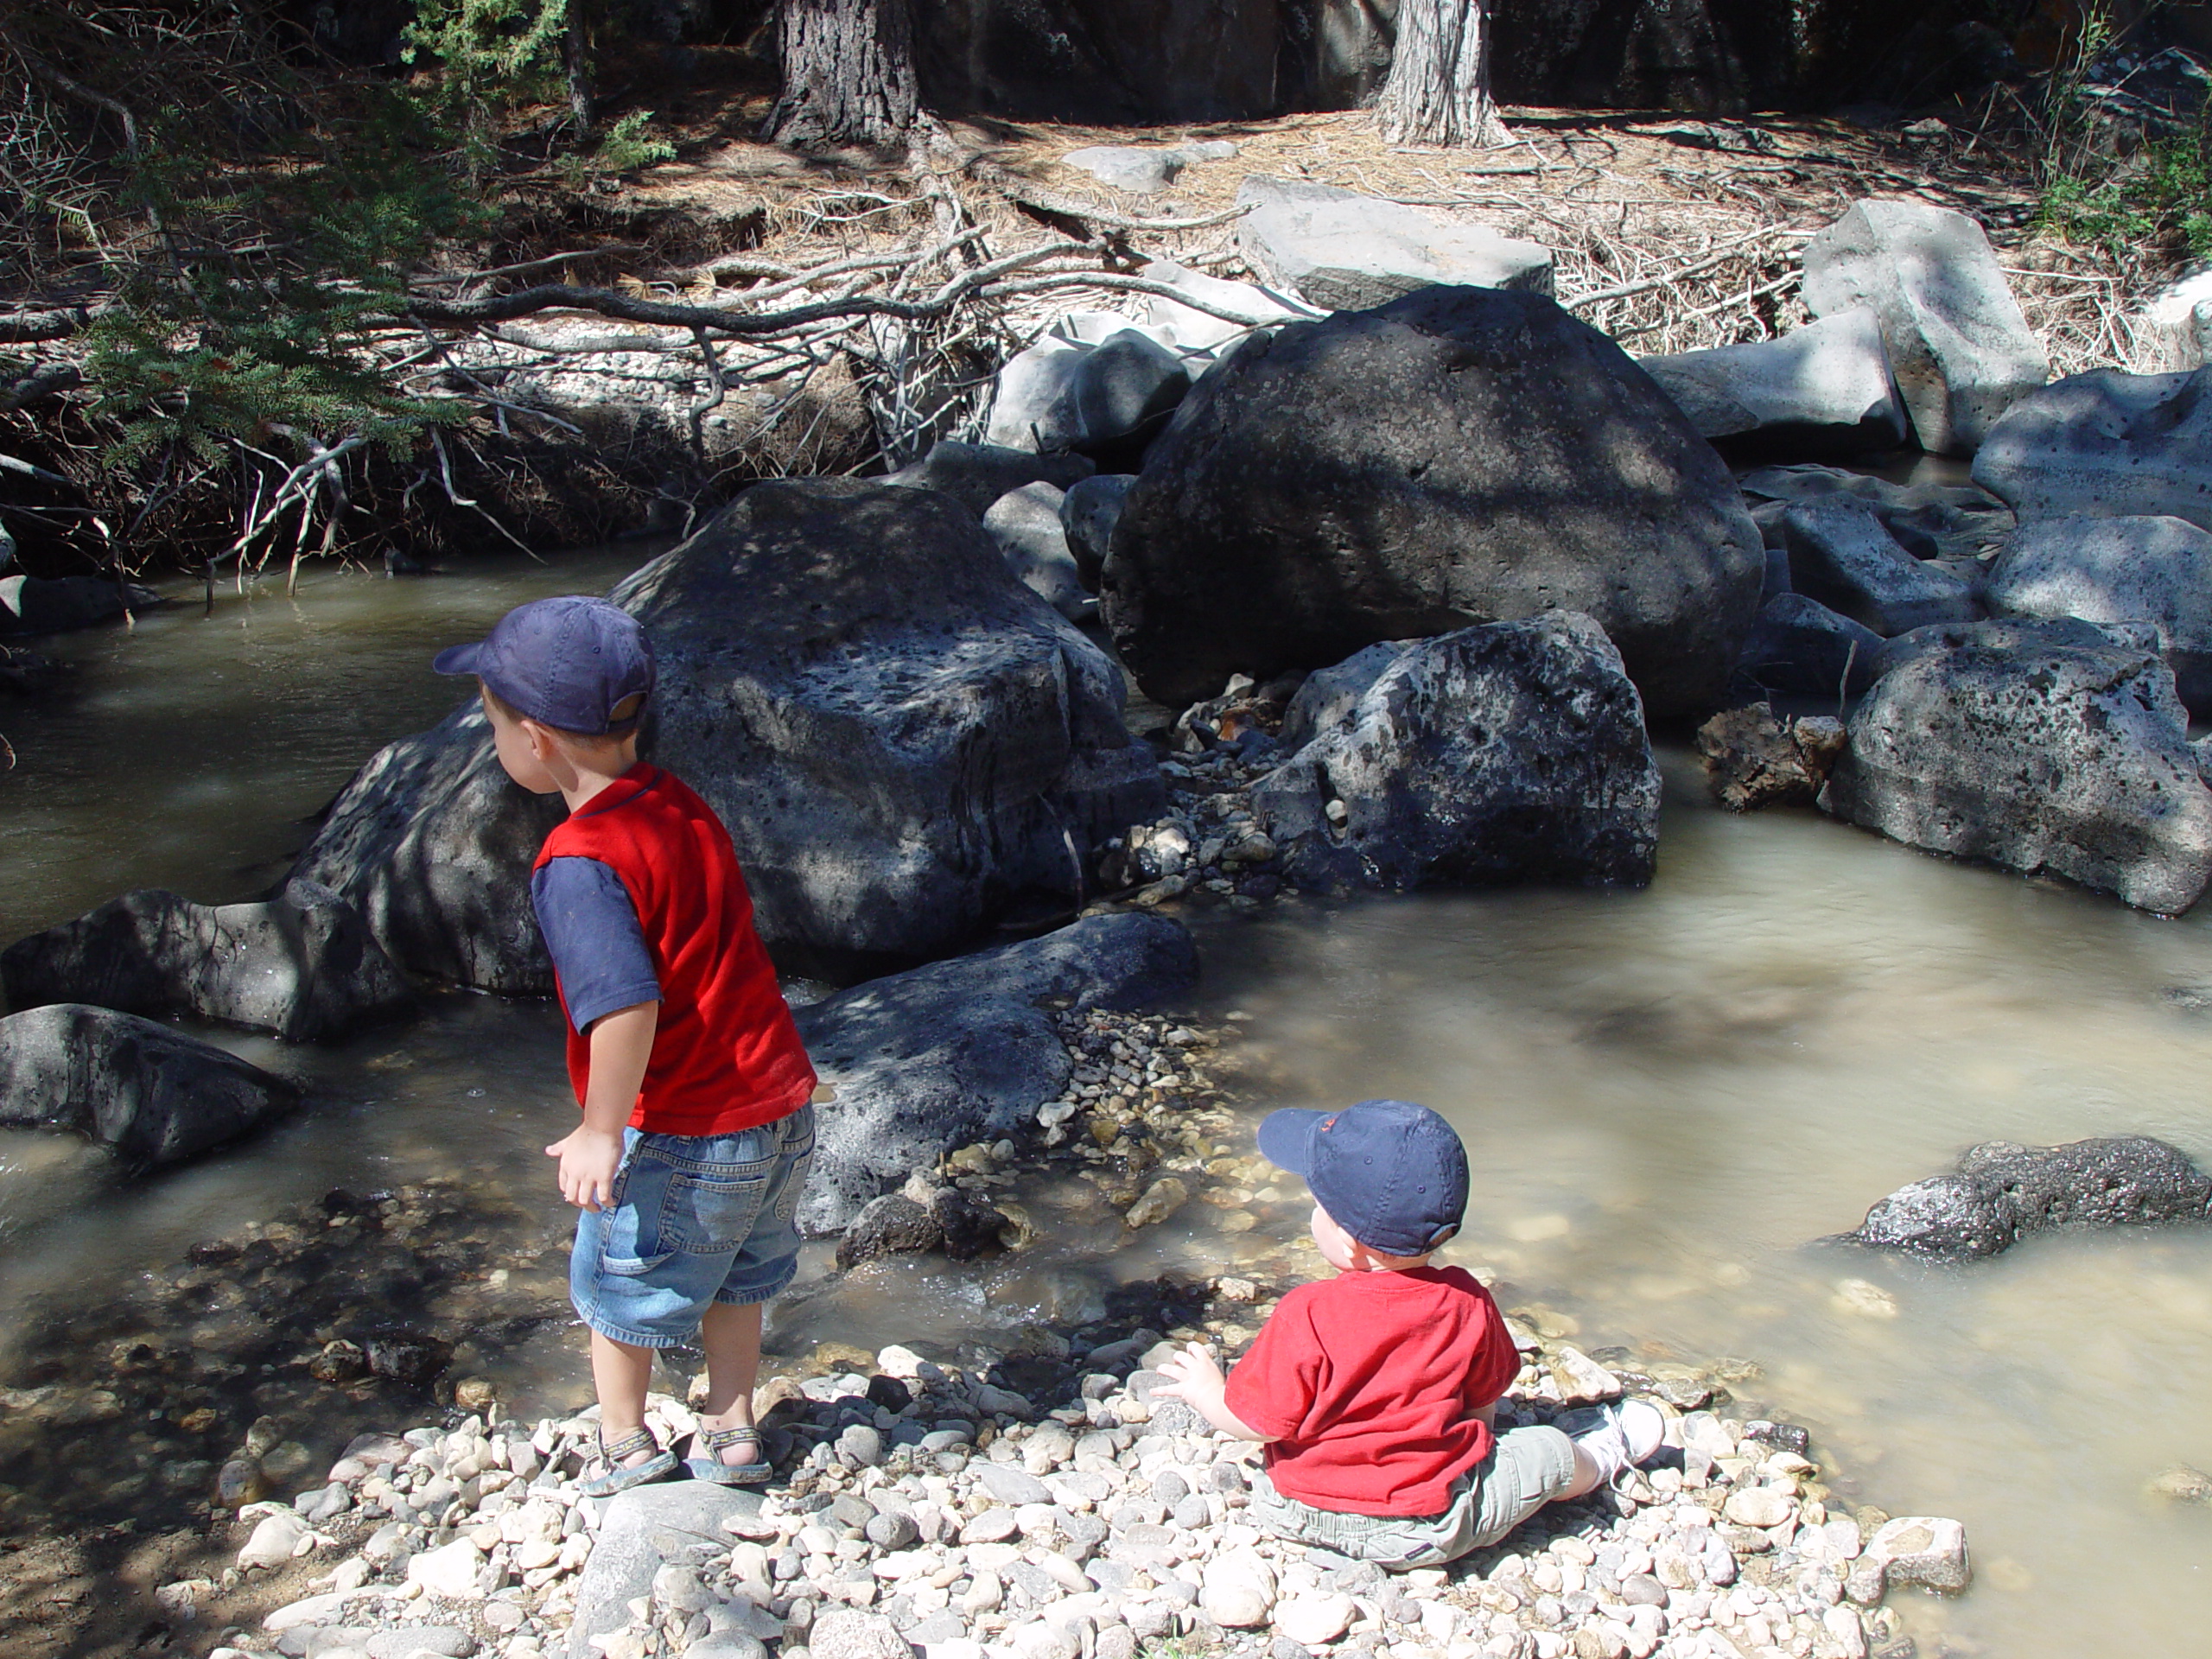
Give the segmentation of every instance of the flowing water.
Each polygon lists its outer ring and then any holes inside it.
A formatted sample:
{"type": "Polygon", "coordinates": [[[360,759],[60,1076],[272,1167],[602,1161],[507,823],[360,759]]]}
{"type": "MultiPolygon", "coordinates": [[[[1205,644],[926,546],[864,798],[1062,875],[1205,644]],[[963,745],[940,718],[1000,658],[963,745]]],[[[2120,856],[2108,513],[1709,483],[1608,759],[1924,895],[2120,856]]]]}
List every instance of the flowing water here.
{"type": "MultiPolygon", "coordinates": [[[[2212,1466],[2200,1381],[2212,1371],[2212,1235],[2168,1231],[2038,1241],[1976,1268],[1937,1271],[1811,1244],[1974,1141],[2148,1132],[2212,1160],[2212,1016],[2169,992],[2212,985],[2207,923],[2155,921],[2088,894],[1929,859],[1803,812],[1730,818],[1706,804],[1692,764],[1671,755],[1659,879],[1640,894],[1533,891],[1343,903],[1288,901],[1257,915],[1195,917],[1208,973],[1198,1012],[1228,1027],[1251,1110],[1389,1093],[1424,1100],[1454,1119],[1472,1153],[1474,1203],[1454,1256],[1497,1277],[1505,1302],[1541,1302],[1580,1325],[1579,1343],[1694,1360],[1736,1355],[1763,1371],[1739,1391],[1811,1427],[1854,1498],[1965,1520],[1980,1568],[1976,1589],[1955,1603],[1906,1598],[1907,1622],[1929,1649],[2024,1656],[2194,1650],[2212,1611],[2212,1513],[2145,1497],[2145,1480],[2177,1460],[2212,1466]]],[[[634,547],[410,583],[329,575],[286,601],[225,599],[47,646],[81,665],[77,685],[53,703],[0,709],[21,764],[0,782],[0,920],[10,938],[136,886],[168,885],[204,901],[251,897],[280,874],[312,814],[378,743],[436,719],[456,698],[423,658],[536,593],[602,588],[645,555],[634,547]]],[[[232,1033],[221,1041],[310,1082],[312,1102],[292,1121],[238,1150],[133,1185],[76,1144],[23,1131],[0,1136],[0,1332],[61,1296],[93,1303],[202,1240],[325,1191],[455,1174],[524,1212],[499,1224],[544,1246],[535,1288],[557,1289],[563,1216],[539,1151],[569,1109],[549,1008],[449,994],[416,1023],[310,1052],[232,1033]]],[[[1090,1318],[1109,1279],[1243,1266],[1302,1232],[1304,1209],[1290,1180],[1241,1237],[1209,1230],[1203,1205],[1128,1242],[1042,1191],[1021,1193],[1052,1236],[1039,1251],[971,1268],[884,1262],[840,1280],[815,1246],[771,1346],[986,1338],[1026,1320],[1090,1318]]],[[[573,1332],[554,1328],[517,1346],[470,1354],[529,1409],[587,1398],[573,1332]]]]}

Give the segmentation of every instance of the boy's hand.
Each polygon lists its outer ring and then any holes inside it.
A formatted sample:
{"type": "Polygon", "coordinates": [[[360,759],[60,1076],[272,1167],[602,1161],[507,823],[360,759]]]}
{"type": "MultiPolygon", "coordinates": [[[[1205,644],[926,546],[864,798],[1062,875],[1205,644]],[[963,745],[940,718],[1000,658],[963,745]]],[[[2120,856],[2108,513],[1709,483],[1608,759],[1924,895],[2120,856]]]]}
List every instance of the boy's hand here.
{"type": "Polygon", "coordinates": [[[545,1148],[546,1155],[559,1159],[558,1182],[563,1199],[576,1206],[595,1212],[613,1203],[612,1188],[622,1157],[623,1138],[619,1129],[611,1135],[586,1126],[581,1126],[568,1137],[545,1148]]]}
{"type": "Polygon", "coordinates": [[[1225,1402],[1225,1378],[1217,1363],[1202,1346],[1192,1342],[1185,1352],[1172,1356],[1161,1364],[1160,1370],[1170,1381],[1154,1390],[1157,1395],[1183,1400],[1220,1432],[1247,1441],[1264,1443],[1276,1437],[1256,1432],[1229,1409],[1225,1402]]]}
{"type": "Polygon", "coordinates": [[[1208,1402],[1218,1403],[1225,1395],[1225,1378],[1217,1363],[1200,1344],[1192,1342],[1185,1351],[1173,1356],[1162,1363],[1160,1369],[1170,1382],[1154,1390],[1160,1394],[1183,1400],[1206,1414],[1208,1402]]]}

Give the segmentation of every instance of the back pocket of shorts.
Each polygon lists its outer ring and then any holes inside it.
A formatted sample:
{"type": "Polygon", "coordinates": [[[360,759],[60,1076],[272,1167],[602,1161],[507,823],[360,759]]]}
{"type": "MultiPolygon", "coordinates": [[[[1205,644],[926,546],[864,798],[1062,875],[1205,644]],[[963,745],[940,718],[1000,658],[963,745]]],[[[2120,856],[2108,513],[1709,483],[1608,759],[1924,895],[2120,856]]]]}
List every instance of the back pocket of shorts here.
{"type": "Polygon", "coordinates": [[[671,1177],[661,1207],[658,1243],[663,1250],[706,1255],[734,1254],[747,1239],[760,1214],[768,1183],[765,1173],[741,1179],[702,1177],[679,1173],[671,1177]]]}

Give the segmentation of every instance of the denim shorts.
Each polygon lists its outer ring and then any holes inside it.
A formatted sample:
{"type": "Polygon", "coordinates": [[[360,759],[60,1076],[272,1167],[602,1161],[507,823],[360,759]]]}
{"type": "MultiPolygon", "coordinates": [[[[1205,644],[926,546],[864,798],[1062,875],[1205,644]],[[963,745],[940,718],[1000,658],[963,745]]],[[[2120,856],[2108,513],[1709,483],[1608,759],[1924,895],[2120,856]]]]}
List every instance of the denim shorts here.
{"type": "Polygon", "coordinates": [[[764,1303],[786,1287],[796,1270],[798,1238],[795,1218],[816,1141],[813,1108],[805,1105],[774,1122],[721,1136],[687,1136],[624,1130],[624,1154],[614,1179],[612,1203],[597,1212],[580,1210],[571,1258],[571,1300],[583,1323],[604,1336],[635,1346],[669,1348],[692,1343],[709,1305],[764,1303]]]}
{"type": "Polygon", "coordinates": [[[1489,1457],[1452,1482],[1449,1505],[1436,1516],[1415,1517],[1374,1516],[1319,1509],[1281,1495],[1263,1478],[1255,1484],[1250,1514],[1255,1522],[1281,1536],[1396,1571],[1441,1565],[1501,1539],[1573,1484],[1575,1447],[1567,1435],[1554,1427],[1534,1426],[1513,1429],[1498,1437],[1489,1457]]]}

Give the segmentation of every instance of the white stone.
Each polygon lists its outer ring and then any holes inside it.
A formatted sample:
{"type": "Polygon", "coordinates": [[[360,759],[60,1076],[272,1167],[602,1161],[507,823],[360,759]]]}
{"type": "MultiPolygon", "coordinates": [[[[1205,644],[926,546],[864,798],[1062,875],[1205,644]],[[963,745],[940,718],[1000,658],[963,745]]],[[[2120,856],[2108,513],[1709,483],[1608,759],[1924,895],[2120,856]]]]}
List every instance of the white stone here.
{"type": "Polygon", "coordinates": [[[2212,266],[2190,273],[2163,289],[2147,302],[2137,325],[2138,370],[2149,372],[2193,371],[2212,359],[2212,266]]]}
{"type": "Polygon", "coordinates": [[[1907,423],[1873,311],[1859,306],[1821,319],[1778,339],[1641,359],[1639,363],[1707,439],[1759,434],[1808,454],[1891,448],[1905,441],[1907,423]]]}
{"type": "Polygon", "coordinates": [[[1202,1578],[1199,1605],[1205,1614],[1224,1628],[1249,1628],[1267,1623],[1276,1597],[1275,1576],[1266,1560],[1248,1548],[1225,1551],[1206,1565],[1202,1578]]]}
{"type": "Polygon", "coordinates": [[[1154,334],[1164,334],[1179,349],[1186,353],[1216,353],[1256,326],[1268,326],[1318,314],[1311,308],[1292,303],[1259,286],[1209,276],[1167,261],[1154,261],[1141,268],[1141,275],[1152,281],[1170,284],[1182,292],[1249,321],[1230,321],[1164,296],[1154,296],[1148,301],[1147,317],[1154,334]]]}
{"type": "Polygon", "coordinates": [[[1062,156],[1062,164],[1086,173],[1111,188],[1139,194],[1154,194],[1168,188],[1190,160],[1180,149],[1147,149],[1128,146],[1090,146],[1062,156]]]}
{"type": "Polygon", "coordinates": [[[1551,293],[1552,255],[1539,245],[1510,238],[1484,225],[1440,223],[1412,207],[1322,184],[1254,175],[1244,181],[1236,200],[1252,207],[1236,223],[1237,242],[1247,260],[1274,284],[1332,309],[1367,309],[1426,287],[1451,283],[1551,293]]]}
{"type": "Polygon", "coordinates": [[[444,1546],[414,1555],[409,1560],[406,1573],[408,1582],[420,1585],[425,1592],[450,1600],[480,1600],[485,1593],[479,1581],[484,1556],[471,1541],[463,1536],[444,1546]]]}
{"type": "Polygon", "coordinates": [[[1965,1530],[1961,1522],[1945,1517],[1901,1516],[1885,1522],[1866,1543],[1866,1556],[1885,1566],[1888,1584],[1910,1584],[1947,1593],[1961,1592],[1972,1582],[1965,1530]]]}
{"type": "Polygon", "coordinates": [[[1276,1604],[1272,1612],[1274,1627],[1281,1636],[1311,1647],[1334,1642],[1350,1627],[1356,1612],[1352,1597],[1340,1593],[1294,1595],[1276,1604]]]}
{"type": "Polygon", "coordinates": [[[236,1564],[241,1570],[257,1567],[274,1567],[292,1560],[300,1545],[312,1535],[308,1523],[296,1513],[286,1509],[264,1515],[238,1554],[236,1564]]]}

